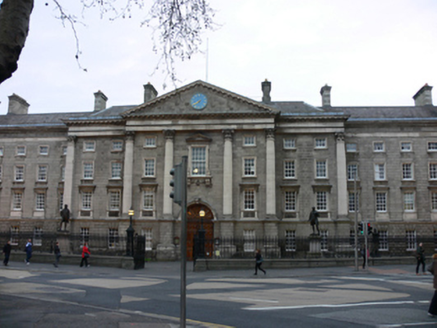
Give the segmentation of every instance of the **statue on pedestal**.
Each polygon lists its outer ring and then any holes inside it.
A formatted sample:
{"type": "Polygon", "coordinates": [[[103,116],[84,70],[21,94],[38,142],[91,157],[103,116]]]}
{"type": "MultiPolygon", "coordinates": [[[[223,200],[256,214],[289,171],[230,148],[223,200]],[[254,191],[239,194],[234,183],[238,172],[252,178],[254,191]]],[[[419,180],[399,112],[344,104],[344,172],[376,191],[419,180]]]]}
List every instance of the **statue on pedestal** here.
{"type": "Polygon", "coordinates": [[[312,227],[313,233],[314,236],[315,232],[315,225],[317,229],[317,234],[320,235],[319,226],[319,222],[318,220],[319,214],[316,210],[315,207],[312,207],[312,210],[309,217],[309,221],[312,227]]]}
{"type": "Polygon", "coordinates": [[[68,209],[68,205],[64,205],[64,208],[60,213],[62,220],[61,219],[60,229],[58,230],[62,231],[62,225],[64,222],[65,230],[64,228],[65,232],[67,230],[67,226],[69,222],[70,216],[70,210],[68,209]]]}

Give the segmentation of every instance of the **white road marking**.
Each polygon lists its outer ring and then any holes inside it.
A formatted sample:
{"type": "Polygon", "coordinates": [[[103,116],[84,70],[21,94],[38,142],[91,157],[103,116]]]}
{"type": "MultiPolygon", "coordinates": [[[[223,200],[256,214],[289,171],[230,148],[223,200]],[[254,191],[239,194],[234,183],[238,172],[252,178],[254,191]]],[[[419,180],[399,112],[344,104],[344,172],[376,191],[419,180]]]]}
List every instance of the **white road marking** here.
{"type": "Polygon", "coordinates": [[[397,301],[395,302],[367,302],[363,303],[343,304],[316,304],[312,305],[290,306],[273,307],[255,308],[243,308],[244,310],[257,311],[280,310],[294,309],[315,308],[331,308],[350,307],[354,307],[376,305],[387,305],[410,304],[414,304],[414,301],[397,301]]]}
{"type": "Polygon", "coordinates": [[[272,303],[279,303],[278,301],[268,300],[259,299],[243,298],[230,297],[229,299],[232,300],[241,300],[253,302],[257,302],[272,303]]]}

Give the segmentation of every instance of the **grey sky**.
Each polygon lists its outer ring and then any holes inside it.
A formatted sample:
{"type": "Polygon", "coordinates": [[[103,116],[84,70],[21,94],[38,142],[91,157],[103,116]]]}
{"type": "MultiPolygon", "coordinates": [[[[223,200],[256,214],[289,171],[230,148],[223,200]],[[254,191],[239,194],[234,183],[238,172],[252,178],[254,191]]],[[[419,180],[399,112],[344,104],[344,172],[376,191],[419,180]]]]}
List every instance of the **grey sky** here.
{"type": "MultiPolygon", "coordinates": [[[[316,106],[321,105],[320,88],[327,83],[332,86],[332,106],[398,105],[413,106],[412,96],[426,83],[437,89],[437,0],[372,0],[364,1],[342,0],[237,0],[213,0],[210,5],[217,9],[216,21],[221,27],[205,36],[204,49],[208,38],[209,49],[208,82],[256,100],[261,100],[261,82],[266,78],[272,82],[272,99],[276,101],[284,100],[303,101],[316,106]]],[[[85,20],[87,27],[78,26],[82,52],[81,63],[89,72],[79,70],[75,60],[75,41],[70,29],[54,18],[54,12],[41,1],[35,1],[28,40],[20,58],[18,71],[7,81],[0,85],[0,114],[7,113],[8,97],[14,92],[30,102],[30,113],[81,111],[93,110],[94,92],[102,90],[109,99],[107,106],[142,103],[144,83],[151,82],[160,94],[173,90],[171,85],[165,90],[161,87],[165,79],[160,71],[150,76],[159,58],[152,51],[149,28],[139,28],[139,20],[145,15],[113,22],[99,19],[96,13],[87,13],[85,20]]],[[[199,79],[206,80],[206,55],[200,54],[190,61],[177,64],[177,73],[182,82],[179,86],[199,79]]]]}

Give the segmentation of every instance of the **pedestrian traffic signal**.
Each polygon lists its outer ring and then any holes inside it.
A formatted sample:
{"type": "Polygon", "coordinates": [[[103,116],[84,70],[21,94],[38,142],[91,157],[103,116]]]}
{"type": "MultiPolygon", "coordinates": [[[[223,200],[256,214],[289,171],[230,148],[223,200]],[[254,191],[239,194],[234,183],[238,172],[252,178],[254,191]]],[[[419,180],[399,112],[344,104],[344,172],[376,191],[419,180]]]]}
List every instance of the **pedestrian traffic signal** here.
{"type": "Polygon", "coordinates": [[[370,223],[367,224],[367,229],[368,235],[372,234],[373,232],[373,226],[372,228],[370,223]]]}
{"type": "Polygon", "coordinates": [[[170,186],[174,188],[173,189],[170,193],[170,198],[172,198],[174,203],[181,205],[184,193],[183,194],[184,183],[185,185],[184,177],[182,169],[182,164],[180,163],[176,165],[169,171],[172,176],[172,178],[170,182],[170,186]]]}
{"type": "Polygon", "coordinates": [[[364,234],[364,227],[363,222],[360,222],[358,225],[358,230],[360,234],[364,234]]]}

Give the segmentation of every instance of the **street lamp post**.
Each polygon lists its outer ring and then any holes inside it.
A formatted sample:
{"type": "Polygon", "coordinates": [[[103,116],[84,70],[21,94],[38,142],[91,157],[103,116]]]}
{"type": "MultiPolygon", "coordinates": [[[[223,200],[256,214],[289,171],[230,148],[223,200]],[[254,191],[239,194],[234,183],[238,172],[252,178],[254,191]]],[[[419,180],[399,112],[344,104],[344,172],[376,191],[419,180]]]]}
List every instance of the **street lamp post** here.
{"type": "Polygon", "coordinates": [[[202,209],[199,213],[199,215],[201,219],[201,226],[198,232],[199,238],[199,252],[198,257],[201,258],[205,258],[205,231],[203,225],[203,219],[205,216],[205,211],[203,210],[202,209]]]}
{"type": "Polygon", "coordinates": [[[133,256],[133,243],[134,229],[132,225],[132,219],[134,215],[134,210],[131,208],[128,212],[130,220],[130,224],[127,230],[126,229],[127,236],[126,255],[127,256],[133,256]]]}

